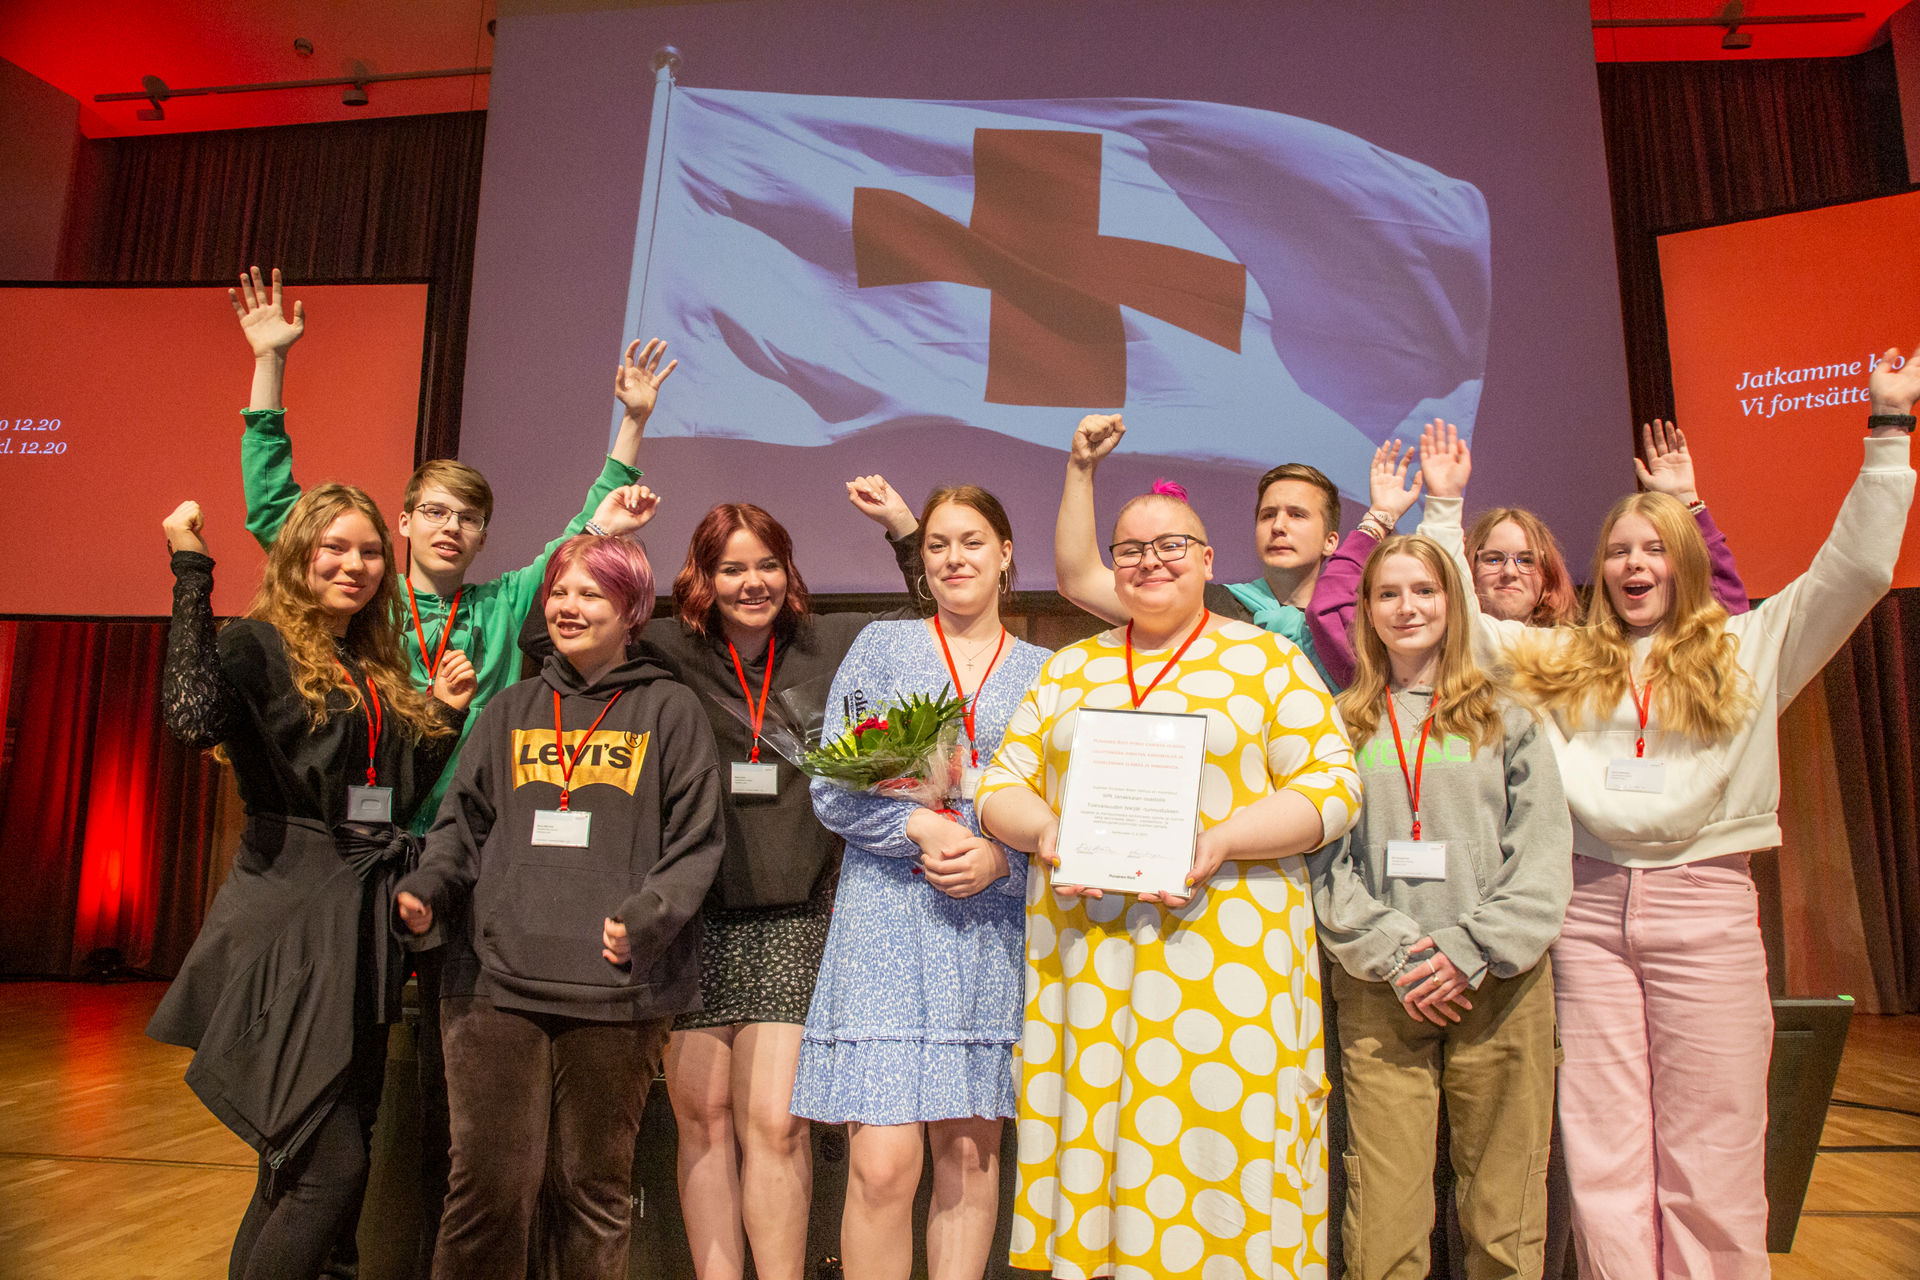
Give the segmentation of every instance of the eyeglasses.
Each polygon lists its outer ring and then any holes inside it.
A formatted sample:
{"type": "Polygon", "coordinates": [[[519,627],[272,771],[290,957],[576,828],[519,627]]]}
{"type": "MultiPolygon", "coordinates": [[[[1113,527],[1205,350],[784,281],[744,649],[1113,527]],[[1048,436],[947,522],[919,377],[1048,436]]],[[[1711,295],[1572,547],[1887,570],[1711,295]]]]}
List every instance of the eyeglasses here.
{"type": "Polygon", "coordinates": [[[1115,567],[1133,567],[1141,563],[1146,552],[1150,547],[1162,564],[1170,564],[1183,560],[1190,545],[1209,545],[1202,539],[1194,535],[1168,534],[1146,542],[1132,541],[1113,544],[1109,549],[1115,567]]]}
{"type": "Polygon", "coordinates": [[[477,534],[483,531],[486,523],[485,517],[475,510],[455,510],[436,503],[418,503],[410,510],[432,527],[443,527],[451,520],[457,520],[460,529],[468,533],[477,534]]]}
{"type": "Polygon", "coordinates": [[[1529,576],[1537,572],[1538,564],[1535,554],[1529,550],[1509,553],[1484,548],[1474,556],[1476,567],[1497,573],[1510,560],[1516,573],[1529,576]]]}

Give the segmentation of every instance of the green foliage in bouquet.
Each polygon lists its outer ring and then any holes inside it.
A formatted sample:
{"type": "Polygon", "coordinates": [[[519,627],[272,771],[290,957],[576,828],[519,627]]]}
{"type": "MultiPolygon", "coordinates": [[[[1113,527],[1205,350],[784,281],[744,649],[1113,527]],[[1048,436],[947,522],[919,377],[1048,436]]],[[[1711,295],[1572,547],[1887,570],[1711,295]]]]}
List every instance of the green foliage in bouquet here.
{"type": "Polygon", "coordinates": [[[949,690],[935,697],[914,693],[854,726],[834,740],[806,753],[798,763],[803,772],[851,789],[862,790],[893,780],[925,775],[930,760],[938,764],[943,748],[950,748],[957,740],[964,704],[949,690]]]}

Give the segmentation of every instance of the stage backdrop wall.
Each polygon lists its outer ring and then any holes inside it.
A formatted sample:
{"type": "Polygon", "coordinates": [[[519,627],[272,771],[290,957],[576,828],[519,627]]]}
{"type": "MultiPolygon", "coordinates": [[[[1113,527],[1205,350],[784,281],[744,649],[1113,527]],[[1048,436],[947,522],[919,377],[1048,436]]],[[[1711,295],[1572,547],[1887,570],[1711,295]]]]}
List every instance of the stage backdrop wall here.
{"type": "MultiPolygon", "coordinates": [[[[1160,99],[1277,111],[1334,128],[1445,176],[1427,182],[1437,192],[1470,183],[1485,199],[1492,289],[1475,438],[1483,490],[1547,513],[1569,543],[1587,542],[1608,497],[1632,482],[1627,456],[1611,445],[1627,411],[1592,44],[1586,11],[1570,5],[1437,6],[1417,0],[1361,0],[1336,6],[1220,0],[1174,6],[1151,0],[908,6],[871,0],[743,0],[737,3],[585,6],[563,14],[502,11],[495,52],[462,451],[496,480],[506,511],[561,512],[574,500],[611,428],[611,375],[624,339],[653,89],[650,54],[669,43],[685,53],[679,83],[690,89],[931,100],[1160,99]]],[[[793,342],[713,321],[734,353],[818,397],[777,421],[743,412],[709,425],[730,438],[649,438],[641,462],[666,501],[648,539],[664,559],[677,559],[698,516],[719,498],[758,500],[791,528],[810,583],[827,592],[887,588],[893,571],[839,487],[849,476],[879,470],[914,498],[949,479],[983,483],[1008,503],[1016,533],[1043,548],[1022,558],[1024,586],[1051,586],[1049,542],[1067,442],[1081,413],[1124,408],[1117,402],[1030,407],[1026,440],[981,429],[994,406],[972,391],[980,422],[897,381],[878,389],[902,403],[890,419],[833,368],[816,372],[793,342]],[[766,442],[836,431],[862,413],[887,422],[814,448],[766,442]]],[[[1163,473],[1186,480],[1215,535],[1223,575],[1242,581],[1258,569],[1247,532],[1259,472],[1282,460],[1320,461],[1354,492],[1356,448],[1336,457],[1310,442],[1300,416],[1265,405],[1254,423],[1221,415],[1190,441],[1197,454],[1254,430],[1266,433],[1258,462],[1206,462],[1145,445],[1156,418],[1128,410],[1135,432],[1100,472],[1104,511],[1163,473]]],[[[950,150],[926,171],[913,142],[875,142],[885,105],[834,118],[807,141],[851,141],[844,151],[919,177],[903,184],[963,222],[976,194],[979,151],[950,150]]],[[[915,295],[924,346],[986,349],[989,291],[945,284],[915,295]],[[973,327],[945,342],[956,309],[973,327]]],[[[1128,404],[1142,390],[1132,362],[1152,357],[1175,370],[1216,358],[1218,348],[1127,310],[1128,404]]],[[[807,223],[821,287],[857,307],[880,306],[845,273],[848,229],[831,218],[807,223]]],[[[762,238],[690,241],[654,271],[706,270],[716,286],[762,238]]],[[[1301,194],[1311,183],[1271,180],[1237,199],[1248,209],[1269,208],[1311,235],[1330,220],[1301,194]]],[[[780,222],[790,210],[736,184],[704,187],[700,198],[755,226],[780,222]]],[[[1340,373],[1360,380],[1437,338],[1410,325],[1383,347],[1355,346],[1340,373]]],[[[530,553],[543,526],[520,521],[491,538],[482,564],[496,572],[530,553]]],[[[1141,230],[1110,186],[1099,209],[1103,234],[1168,240],[1141,230]]],[[[860,364],[914,321],[886,323],[835,348],[860,364]]],[[[1373,287],[1351,263],[1324,273],[1334,304],[1373,287]]],[[[818,310],[821,328],[856,329],[867,311],[818,310]]],[[[798,181],[798,167],[754,161],[774,187],[798,181]]],[[[1175,130],[1178,145],[1202,151],[1221,129],[1175,130]]],[[[699,370],[687,367],[664,396],[697,396],[699,370]]],[[[1129,146],[1118,128],[1105,133],[1108,169],[1129,146]]],[[[660,416],[708,414],[715,406],[692,400],[660,416]]],[[[1442,292],[1444,271],[1430,259],[1429,290],[1442,292]]],[[[1142,191],[1167,176],[1130,170],[1142,191]]],[[[1250,341],[1221,377],[1257,354],[1250,341]]],[[[1300,297],[1268,296],[1276,315],[1300,297]]],[[[1045,275],[1057,258],[1027,264],[1045,275]]]]}
{"type": "MultiPolygon", "coordinates": [[[[0,871],[12,889],[0,897],[0,974],[78,974],[94,950],[112,947],[132,967],[170,975],[184,956],[223,874],[238,816],[228,774],[203,753],[182,750],[159,725],[157,690],[165,639],[162,622],[0,622],[0,659],[10,658],[0,692],[8,729],[0,773],[0,871]]],[[[421,456],[451,456],[456,451],[468,297],[485,115],[472,113],[96,142],[84,148],[63,258],[67,278],[115,281],[225,280],[249,264],[282,266],[289,280],[425,278],[432,284],[422,404],[421,456]]],[[[233,453],[206,466],[238,467],[239,418],[252,370],[237,333],[232,371],[233,453]]],[[[154,576],[168,573],[158,530],[127,529],[131,542],[151,547],[154,576]]],[[[118,342],[165,343],[165,333],[102,334],[103,352],[118,342]]],[[[105,383],[95,393],[133,408],[138,390],[105,383]]],[[[228,306],[222,290],[211,287],[206,306],[217,311],[228,306]]],[[[289,414],[297,433],[299,404],[289,414]]]]}
{"type": "MultiPolygon", "coordinates": [[[[170,974],[196,933],[206,900],[224,873],[222,822],[233,818],[210,761],[155,733],[160,623],[0,623],[0,707],[6,708],[6,752],[0,760],[0,866],[18,891],[0,896],[0,973],[74,973],[93,946],[118,946],[133,964],[170,974]]],[[[467,296],[459,237],[477,208],[479,115],[94,144],[84,158],[96,185],[77,192],[67,260],[74,278],[163,279],[215,275],[248,261],[343,278],[370,261],[391,274],[434,277],[436,298],[467,296]],[[358,183],[373,203],[348,218],[325,198],[290,199],[322,156],[327,182],[358,183]]],[[[1785,854],[1755,859],[1775,991],[1788,994],[1854,993],[1869,1012],[1920,1010],[1920,883],[1911,671],[1920,670],[1920,593],[1901,593],[1884,604],[1783,720],[1785,854]]],[[[1761,62],[1742,66],[1613,66],[1602,69],[1601,87],[1621,245],[1644,245],[1638,267],[1623,247],[1621,287],[1631,315],[1657,286],[1651,260],[1653,230],[1807,201],[1869,195],[1905,184],[1904,170],[1884,163],[1884,141],[1899,138],[1899,121],[1879,89],[1883,55],[1811,64],[1761,62]]],[[[1631,325],[1636,414],[1663,413],[1664,350],[1631,325]]],[[[457,422],[431,416],[427,452],[450,453],[457,422]]],[[[465,303],[435,322],[438,351],[457,345],[465,303]]],[[[1627,431],[1620,423],[1615,447],[1626,457],[1627,431]]]]}

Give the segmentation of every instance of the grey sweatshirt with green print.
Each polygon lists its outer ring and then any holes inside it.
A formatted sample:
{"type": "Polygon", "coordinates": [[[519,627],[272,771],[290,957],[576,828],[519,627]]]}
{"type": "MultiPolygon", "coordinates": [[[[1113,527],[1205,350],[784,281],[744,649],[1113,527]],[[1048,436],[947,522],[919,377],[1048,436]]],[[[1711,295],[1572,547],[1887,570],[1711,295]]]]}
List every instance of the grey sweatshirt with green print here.
{"type": "MultiPolygon", "coordinates": [[[[1365,787],[1361,817],[1348,835],[1309,858],[1320,940],[1350,975],[1364,981],[1390,981],[1407,965],[1411,944],[1425,936],[1478,987],[1488,972],[1503,979],[1529,970],[1558,935],[1571,891],[1571,822],[1551,746],[1528,710],[1508,703],[1503,709],[1504,738],[1476,753],[1466,739],[1429,737],[1421,777],[1422,839],[1446,843],[1446,878],[1418,879],[1388,875],[1388,842],[1411,839],[1412,799],[1386,715],[1369,740],[1356,746],[1354,760],[1365,787]]],[[[1408,768],[1414,766],[1421,724],[1431,707],[1431,689],[1415,688],[1393,694],[1408,768]]]]}

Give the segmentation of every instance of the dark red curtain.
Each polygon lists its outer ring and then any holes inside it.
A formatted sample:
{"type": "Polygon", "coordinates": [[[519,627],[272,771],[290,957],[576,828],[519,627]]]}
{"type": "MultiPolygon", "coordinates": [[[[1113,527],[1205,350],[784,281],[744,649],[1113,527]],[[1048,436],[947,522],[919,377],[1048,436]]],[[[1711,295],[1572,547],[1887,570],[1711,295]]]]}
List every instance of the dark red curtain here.
{"type": "Polygon", "coordinates": [[[288,279],[343,281],[424,278],[431,283],[417,459],[456,456],[485,121],[485,113],[455,113],[357,122],[183,134],[90,143],[65,257],[70,278],[109,281],[227,281],[249,265],[280,266],[288,279]]]}
{"type": "Polygon", "coordinates": [[[1826,670],[1823,682],[1833,726],[1834,750],[1865,945],[1881,1011],[1920,1012],[1920,762],[1914,720],[1920,686],[1920,590],[1902,590],[1880,604],[1826,670]]]}
{"type": "MultiPolygon", "coordinates": [[[[454,456],[457,445],[485,114],[460,114],[88,143],[78,174],[63,261],[66,278],[108,281],[225,281],[248,265],[281,266],[291,280],[428,279],[431,291],[417,456],[454,456]]],[[[0,622],[13,648],[8,679],[0,679],[0,708],[7,711],[9,749],[0,764],[0,859],[7,885],[0,897],[0,974],[77,974],[97,949],[117,949],[128,966],[168,976],[178,969],[223,867],[233,817],[218,765],[173,743],[159,723],[157,687],[164,647],[164,622],[0,622]]]]}
{"type": "Polygon", "coordinates": [[[0,776],[0,831],[4,831],[8,885],[0,909],[0,973],[78,974],[96,949],[113,949],[131,969],[174,972],[199,927],[212,857],[221,777],[210,757],[182,748],[164,733],[158,713],[158,682],[165,641],[164,627],[152,623],[6,622],[13,635],[11,760],[0,776]]]}
{"type": "MultiPolygon", "coordinates": [[[[1606,64],[1598,69],[1613,206],[1632,405],[1636,421],[1672,416],[1672,394],[1655,235],[1693,225],[1905,190],[1908,181],[1892,51],[1886,47],[1853,58],[1742,63],[1606,64]]],[[[1877,1003],[1882,1012],[1920,1011],[1920,807],[1909,676],[1920,653],[1920,592],[1899,591],[1880,604],[1825,673],[1819,686],[1828,703],[1848,850],[1877,1003]]],[[[1764,909],[1789,946],[1807,941],[1810,929],[1780,928],[1779,880],[1769,870],[1762,878],[1764,909]]],[[[1836,288],[1867,287],[1879,266],[1863,261],[1863,282],[1836,281],[1836,288]]],[[[1913,334],[1887,335],[1887,343],[1913,341],[1913,334]]]]}

